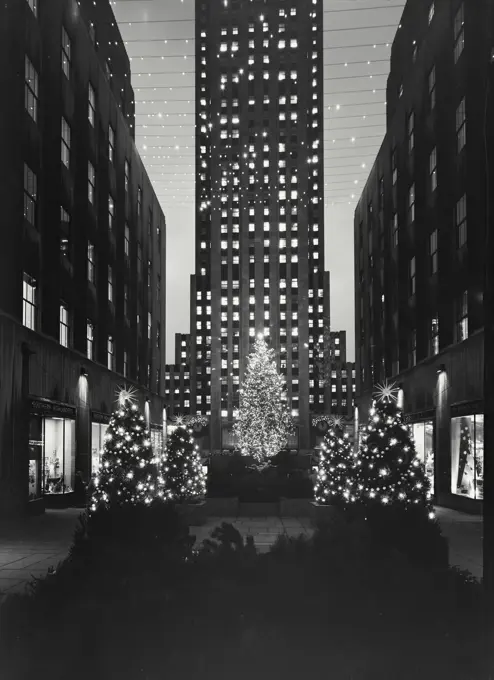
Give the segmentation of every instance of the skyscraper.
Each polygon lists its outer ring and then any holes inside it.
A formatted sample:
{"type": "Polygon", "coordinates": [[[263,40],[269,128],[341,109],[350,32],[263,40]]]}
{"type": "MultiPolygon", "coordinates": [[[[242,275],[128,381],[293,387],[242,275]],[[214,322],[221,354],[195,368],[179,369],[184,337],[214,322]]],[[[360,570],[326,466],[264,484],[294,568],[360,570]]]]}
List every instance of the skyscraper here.
{"type": "Polygon", "coordinates": [[[225,447],[238,403],[238,391],[253,339],[262,332],[278,356],[279,368],[286,377],[289,403],[298,425],[298,449],[310,449],[310,411],[324,409],[324,387],[317,378],[316,362],[323,340],[324,325],[329,322],[329,274],[324,274],[322,0],[222,0],[196,0],[196,269],[192,289],[191,349],[192,402],[198,413],[211,414],[211,451],[225,447]]]}

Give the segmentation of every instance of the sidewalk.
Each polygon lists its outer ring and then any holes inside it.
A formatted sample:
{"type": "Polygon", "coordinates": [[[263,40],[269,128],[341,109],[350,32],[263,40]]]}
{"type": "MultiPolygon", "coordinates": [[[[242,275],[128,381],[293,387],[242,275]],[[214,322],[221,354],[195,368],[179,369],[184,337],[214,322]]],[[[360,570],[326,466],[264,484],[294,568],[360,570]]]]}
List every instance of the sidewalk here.
{"type": "Polygon", "coordinates": [[[448,539],[450,550],[450,564],[469,571],[476,578],[481,580],[483,572],[483,521],[482,516],[468,514],[442,507],[435,507],[436,513],[444,535],[448,539]]]}
{"type": "MultiPolygon", "coordinates": [[[[45,514],[13,523],[0,522],[0,603],[3,595],[23,591],[33,576],[44,576],[50,567],[56,567],[67,555],[81,510],[72,508],[61,510],[47,510],[45,514]]],[[[251,535],[259,552],[268,552],[280,534],[295,536],[302,534],[308,537],[314,532],[310,518],[252,517],[219,517],[209,519],[205,525],[190,527],[191,534],[196,535],[196,546],[210,536],[212,530],[223,522],[231,523],[245,537],[251,535]]],[[[482,518],[443,508],[436,508],[438,519],[450,546],[450,563],[468,570],[479,580],[482,576],[482,518]]]]}
{"type": "Polygon", "coordinates": [[[60,510],[48,510],[42,515],[12,522],[4,521],[0,523],[0,602],[4,594],[22,592],[33,576],[45,576],[50,567],[54,567],[66,557],[72,541],[78,518],[81,513],[80,509],[71,508],[60,510]]]}

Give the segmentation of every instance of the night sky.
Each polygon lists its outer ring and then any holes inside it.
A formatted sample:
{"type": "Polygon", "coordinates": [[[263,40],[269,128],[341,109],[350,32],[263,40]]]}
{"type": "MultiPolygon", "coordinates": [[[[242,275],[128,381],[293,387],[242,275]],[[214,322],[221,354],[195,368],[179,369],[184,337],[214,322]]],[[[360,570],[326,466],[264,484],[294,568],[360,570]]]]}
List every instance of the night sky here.
{"type": "MultiPolygon", "coordinates": [[[[136,142],[166,217],[167,227],[167,362],[174,363],[174,333],[190,331],[189,306],[189,277],[194,271],[194,159],[195,153],[194,130],[194,0],[117,0],[112,3],[131,61],[132,79],[136,100],[136,142]]],[[[331,273],[331,329],[347,331],[347,361],[355,359],[354,324],[353,212],[385,133],[385,89],[389,66],[390,46],[399,24],[405,0],[323,0],[324,4],[325,154],[325,218],[326,240],[325,266],[331,273]]]]}

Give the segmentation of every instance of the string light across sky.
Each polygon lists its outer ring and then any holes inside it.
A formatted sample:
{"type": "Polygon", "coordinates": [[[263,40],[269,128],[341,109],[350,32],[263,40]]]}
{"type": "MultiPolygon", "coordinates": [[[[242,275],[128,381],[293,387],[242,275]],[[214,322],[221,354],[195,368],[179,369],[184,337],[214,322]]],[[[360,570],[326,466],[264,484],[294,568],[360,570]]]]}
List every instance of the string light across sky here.
{"type": "MultiPolygon", "coordinates": [[[[167,362],[174,363],[174,332],[189,332],[189,276],[194,271],[195,181],[195,100],[194,0],[113,0],[112,5],[130,58],[136,105],[136,143],[167,219],[167,248],[170,255],[167,268],[167,362]]],[[[324,0],[324,101],[325,111],[324,140],[326,263],[331,273],[331,315],[333,328],[347,331],[348,360],[354,360],[353,277],[353,212],[385,133],[385,92],[391,45],[400,21],[405,0],[324,0]]]]}

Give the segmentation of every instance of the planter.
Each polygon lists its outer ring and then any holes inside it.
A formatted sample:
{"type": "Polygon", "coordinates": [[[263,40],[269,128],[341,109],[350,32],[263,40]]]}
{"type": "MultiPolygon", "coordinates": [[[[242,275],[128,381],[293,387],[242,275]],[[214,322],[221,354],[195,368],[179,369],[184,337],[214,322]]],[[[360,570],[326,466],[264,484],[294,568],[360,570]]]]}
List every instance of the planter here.
{"type": "Polygon", "coordinates": [[[238,515],[239,505],[239,501],[237,497],[226,498],[219,497],[215,498],[205,498],[204,516],[211,517],[235,517],[238,515]]]}
{"type": "Polygon", "coordinates": [[[175,507],[177,511],[189,525],[198,525],[205,522],[207,517],[205,510],[206,502],[203,500],[196,503],[189,503],[185,502],[176,504],[175,507]]]}
{"type": "Polygon", "coordinates": [[[312,507],[312,518],[316,524],[321,522],[325,523],[330,521],[341,512],[337,505],[325,504],[320,504],[315,501],[311,501],[310,503],[312,507]]]}
{"type": "Polygon", "coordinates": [[[271,517],[279,515],[279,502],[240,502],[239,504],[238,515],[242,517],[271,517]]]}
{"type": "Polygon", "coordinates": [[[280,498],[279,513],[281,517],[313,517],[314,514],[313,503],[312,499],[302,498],[280,498]]]}

